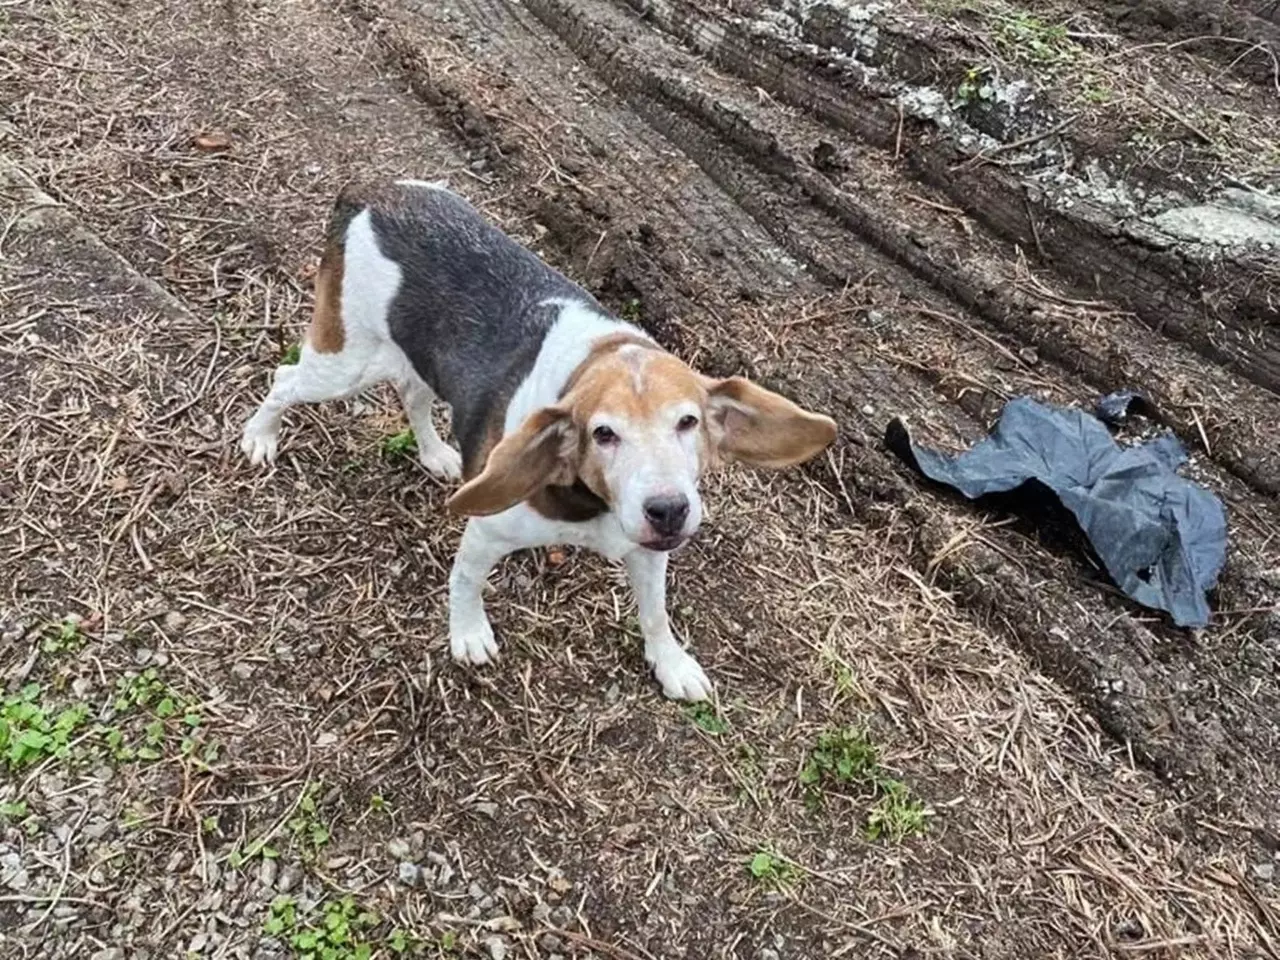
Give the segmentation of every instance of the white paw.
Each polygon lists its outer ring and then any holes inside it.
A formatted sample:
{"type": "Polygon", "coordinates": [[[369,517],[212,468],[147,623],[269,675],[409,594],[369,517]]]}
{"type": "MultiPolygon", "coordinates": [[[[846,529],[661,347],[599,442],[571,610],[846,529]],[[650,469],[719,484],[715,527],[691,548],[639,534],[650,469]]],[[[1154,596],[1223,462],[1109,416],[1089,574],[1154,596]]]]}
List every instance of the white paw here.
{"type": "Polygon", "coordinates": [[[479,618],[465,621],[461,619],[451,622],[450,631],[451,654],[456,662],[480,665],[489,663],[498,656],[498,648],[491,625],[482,613],[479,618]]]}
{"type": "Polygon", "coordinates": [[[251,419],[245,427],[241,444],[241,450],[249,459],[252,465],[256,466],[273,463],[277,457],[279,430],[261,426],[251,419]]]}
{"type": "Polygon", "coordinates": [[[424,468],[434,475],[446,480],[456,480],[461,478],[462,470],[462,460],[459,452],[446,444],[441,443],[430,448],[421,449],[419,455],[420,462],[424,468]]]}
{"type": "Polygon", "coordinates": [[[669,651],[665,651],[651,662],[655,676],[661,685],[665,696],[672,700],[697,701],[709,699],[714,691],[711,682],[695,659],[683,650],[673,646],[669,651]]]}

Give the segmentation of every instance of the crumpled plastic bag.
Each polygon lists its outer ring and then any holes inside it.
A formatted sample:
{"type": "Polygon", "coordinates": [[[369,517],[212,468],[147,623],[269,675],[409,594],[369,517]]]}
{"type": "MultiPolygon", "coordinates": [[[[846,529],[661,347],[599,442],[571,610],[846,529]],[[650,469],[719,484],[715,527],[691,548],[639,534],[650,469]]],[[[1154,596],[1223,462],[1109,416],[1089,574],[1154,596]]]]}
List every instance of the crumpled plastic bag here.
{"type": "Polygon", "coordinates": [[[1178,626],[1206,626],[1211,615],[1206,593],[1213,588],[1226,558],[1227,529],[1224,509],[1217,496],[1175,473],[1187,457],[1180,441],[1172,432],[1129,448],[1118,445],[1102,422],[1081,410],[1055,408],[1024,397],[1008,402],[992,434],[961,455],[951,456],[914,445],[902,420],[894,419],[886,429],[885,444],[909,465],[929,479],[954,487],[971,499],[1020,489],[1035,502],[1038,491],[1057,498],[1072,514],[1115,584],[1129,597],[1147,607],[1168,612],[1178,626]]]}

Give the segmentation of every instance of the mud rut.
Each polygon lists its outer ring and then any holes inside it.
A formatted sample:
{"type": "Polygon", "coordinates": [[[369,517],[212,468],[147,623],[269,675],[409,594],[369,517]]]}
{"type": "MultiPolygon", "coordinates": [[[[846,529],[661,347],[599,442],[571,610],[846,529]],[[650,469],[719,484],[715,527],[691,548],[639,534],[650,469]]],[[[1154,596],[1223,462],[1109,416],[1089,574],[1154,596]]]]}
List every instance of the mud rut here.
{"type": "MultiPolygon", "coordinates": [[[[661,340],[711,374],[747,373],[837,417],[843,433],[831,457],[808,467],[802,480],[825,491],[814,528],[832,537],[851,523],[882,530],[890,557],[954,596],[971,621],[1002,636],[1085,705],[1106,732],[1182,797],[1181,829],[1192,838],[1221,823],[1263,860],[1280,846],[1280,695],[1278,687],[1280,559],[1273,537],[1280,517],[1280,331],[1274,263],[1259,254],[1207,256],[1086,202],[1066,205],[1052,189],[1029,184],[1007,161],[1026,148],[1087,156],[1105,148],[1043,103],[1015,118],[994,113],[968,118],[996,144],[975,155],[922,118],[904,114],[890,88],[895,75],[921,82],[953,75],[965,57],[957,39],[922,22],[882,25],[874,54],[864,54],[861,35],[836,17],[815,16],[776,36],[750,27],[763,4],[674,0],[456,0],[449,4],[344,0],[329,15],[346,43],[402,79],[433,115],[464,160],[452,179],[618,309],[635,316],[661,340]],[[975,524],[971,508],[918,485],[880,445],[888,417],[904,414],[927,440],[975,440],[1005,400],[1021,393],[1084,405],[1120,385],[1143,388],[1195,455],[1191,470],[1227,500],[1233,545],[1213,627],[1197,635],[1173,629],[1119,597],[1066,540],[1020,522],[975,524]],[[859,52],[882,72],[870,77],[856,63],[859,52]],[[1061,125],[1056,136],[1019,143],[1061,125]]],[[[1188,10],[1168,0],[1114,21],[1133,38],[1197,38],[1204,16],[1259,43],[1276,41],[1274,10],[1219,3],[1188,10]]],[[[1203,50],[1265,93],[1273,78],[1267,63],[1201,39],[1203,50]]],[[[237,55],[231,8],[218,27],[227,58],[237,55]]],[[[737,601],[702,595],[716,615],[739,616],[737,601]]],[[[747,661],[747,671],[767,675],[787,665],[747,661]]],[[[282,231],[270,243],[312,242],[282,231]]],[[[240,238],[250,251],[261,237],[251,228],[240,238]]]]}

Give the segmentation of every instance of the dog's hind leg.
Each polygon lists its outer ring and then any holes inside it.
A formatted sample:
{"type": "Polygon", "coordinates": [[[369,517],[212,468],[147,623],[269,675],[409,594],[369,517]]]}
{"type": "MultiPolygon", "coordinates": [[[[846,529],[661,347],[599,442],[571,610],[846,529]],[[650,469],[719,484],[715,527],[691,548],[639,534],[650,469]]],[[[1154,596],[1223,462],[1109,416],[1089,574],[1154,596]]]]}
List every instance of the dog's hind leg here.
{"type": "Polygon", "coordinates": [[[432,415],[432,402],[435,397],[429,386],[415,374],[411,374],[399,383],[399,393],[417,443],[420,462],[432,474],[447,480],[455,480],[461,477],[461,455],[441,438],[436,428],[432,415]]]}

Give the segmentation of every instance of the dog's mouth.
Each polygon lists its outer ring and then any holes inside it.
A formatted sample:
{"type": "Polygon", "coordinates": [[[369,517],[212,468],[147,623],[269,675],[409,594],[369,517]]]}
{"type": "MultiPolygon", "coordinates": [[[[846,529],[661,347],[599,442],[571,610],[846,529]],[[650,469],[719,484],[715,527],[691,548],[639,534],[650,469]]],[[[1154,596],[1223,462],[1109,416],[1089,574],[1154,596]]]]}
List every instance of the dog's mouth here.
{"type": "Polygon", "coordinates": [[[640,544],[643,548],[657,552],[669,552],[686,543],[689,538],[681,534],[672,536],[660,537],[645,541],[640,544]]]}

